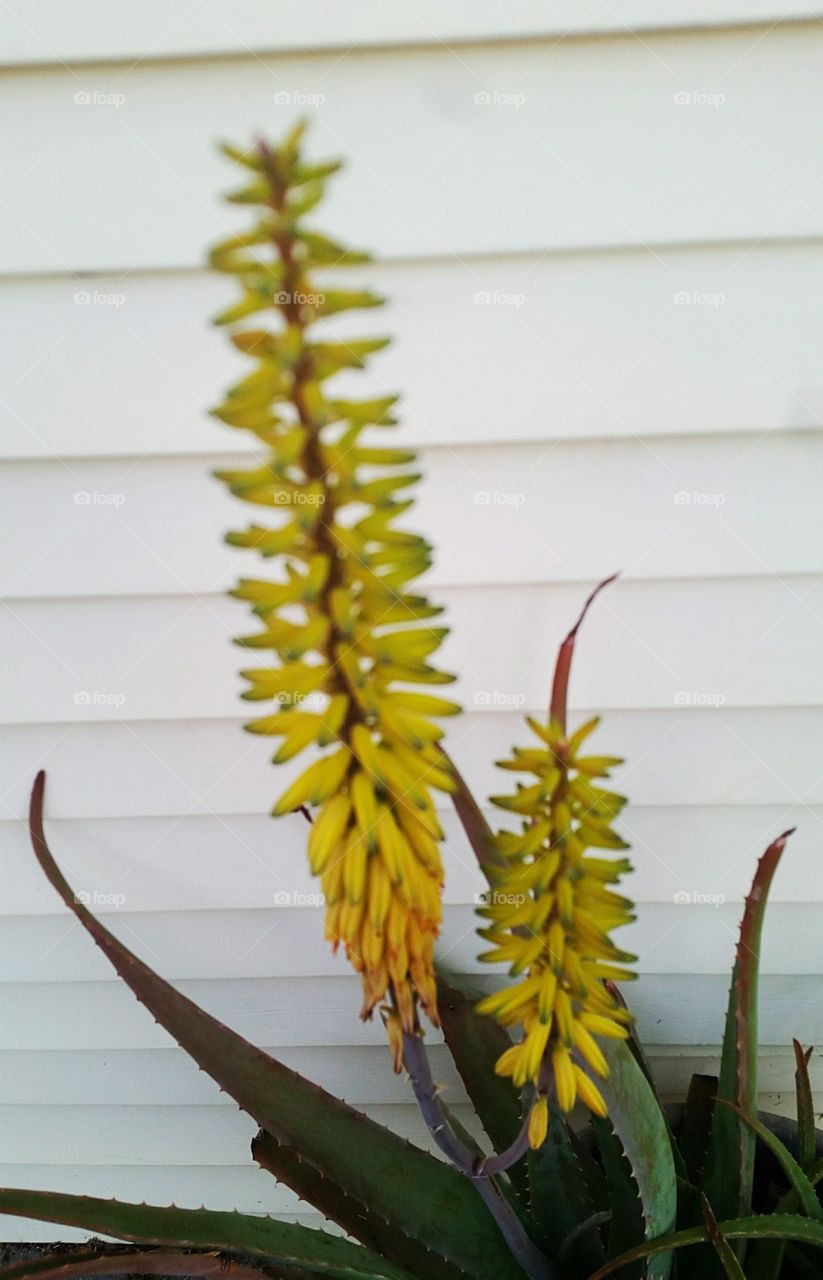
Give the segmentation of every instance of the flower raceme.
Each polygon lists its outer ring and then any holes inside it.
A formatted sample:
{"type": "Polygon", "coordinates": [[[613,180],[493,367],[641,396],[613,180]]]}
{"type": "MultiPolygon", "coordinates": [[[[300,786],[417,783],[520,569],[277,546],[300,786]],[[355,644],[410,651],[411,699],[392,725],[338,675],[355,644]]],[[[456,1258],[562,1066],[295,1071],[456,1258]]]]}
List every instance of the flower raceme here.
{"type": "Polygon", "coordinates": [[[492,870],[492,886],[479,913],[489,922],[480,935],[495,945],[480,958],[490,962],[506,962],[518,982],[484,999],[478,1007],[507,1027],[522,1026],[522,1038],[503,1053],[495,1069],[519,1087],[531,1083],[536,1089],[529,1119],[529,1143],[536,1148],[545,1140],[548,1122],[548,1095],[553,1082],[559,1108],[568,1113],[578,1098],[597,1114],[606,1115],[604,1099],[589,1073],[605,1078],[609,1071],[596,1037],[626,1038],[630,1016],[605,983],[635,976],[622,964],[635,958],[617,949],[609,936],[611,930],[632,920],[632,904],[609,887],[631,868],[627,860],[601,856],[600,851],[617,851],[628,847],[611,827],[626,801],[595,782],[621,761],[613,757],[580,755],[580,749],[599,721],[594,718],[569,737],[553,717],[547,724],[528,719],[539,745],[514,751],[499,767],[532,775],[535,780],[512,793],[491,798],[498,807],[523,816],[521,832],[500,832],[494,841],[500,864],[492,870]]]}
{"type": "Polygon", "coordinates": [[[251,649],[273,651],[276,665],[243,671],[249,700],[275,702],[276,710],[246,727],[282,739],[273,761],[286,762],[308,747],[320,753],[276,801],[275,816],[306,806],[318,808],[307,843],[311,870],[321,878],[326,905],[326,933],[335,948],[341,943],[363,982],[363,1017],[390,996],[387,1020],[398,1066],[398,1031],[415,1029],[417,1003],[437,1023],[433,947],[441,917],[441,831],[431,793],[453,785],[438,746],[443,731],[435,721],[460,709],[424,689],[453,679],[429,663],[446,632],[427,623],[442,611],[408,586],[430,563],[430,547],[422,538],[397,526],[411,504],[406,494],[419,477],[409,470],[415,453],[363,441],[364,432],[392,426],[395,397],[361,400],[342,399],[327,385],[337,372],[364,367],[367,356],[386,345],[385,340],[336,337],[324,324],[334,314],[377,306],[382,300],[368,290],[332,288],[313,274],[368,261],[304,225],[304,218],[323,197],[326,179],[340,166],[308,163],[301,157],[301,125],[275,150],[262,143],[252,151],[224,150],[251,174],[250,184],[228,198],[261,210],[252,228],[214,247],[210,263],[238,278],[242,297],[215,321],[231,327],[231,341],[255,363],[213,413],[227,425],[249,431],[258,439],[264,456],[248,469],[218,472],[233,494],[274,513],[278,519],[227,535],[230,543],[276,560],[278,580],[243,579],[232,594],[250,604],[263,629],[237,642],[251,649]],[[276,323],[248,328],[244,322],[259,315],[276,323]]]}

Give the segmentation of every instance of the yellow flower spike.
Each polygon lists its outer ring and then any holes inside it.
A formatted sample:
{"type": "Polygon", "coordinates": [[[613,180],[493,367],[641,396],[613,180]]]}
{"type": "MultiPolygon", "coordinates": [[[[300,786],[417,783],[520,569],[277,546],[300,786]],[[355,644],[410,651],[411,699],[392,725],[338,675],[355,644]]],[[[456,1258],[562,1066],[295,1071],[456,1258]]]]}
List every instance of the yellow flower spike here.
{"type": "Polygon", "coordinates": [[[539,1149],[545,1141],[548,1130],[548,1102],[545,1095],[539,1095],[533,1104],[529,1114],[528,1131],[529,1146],[534,1150],[539,1149]]]}
{"type": "MultiPolygon", "coordinates": [[[[586,849],[623,849],[623,843],[609,825],[622,808],[622,800],[584,780],[579,786],[574,754],[598,723],[591,721],[567,738],[559,718],[547,722],[529,721],[543,748],[516,749],[505,766],[537,777],[510,795],[493,797],[500,808],[523,815],[521,832],[503,831],[494,839],[501,865],[495,869],[493,888],[479,911],[486,923],[480,933],[493,945],[480,959],[506,964],[514,981],[477,1006],[507,1028],[522,1027],[522,1039],[502,1055],[496,1068],[519,1086],[530,1083],[544,1091],[546,1072],[552,1073],[560,1109],[570,1111],[578,1097],[596,1113],[603,1114],[604,1100],[580,1064],[601,1076],[608,1075],[607,1060],[595,1037],[625,1039],[631,1019],[603,983],[635,976],[618,962],[628,959],[611,941],[610,930],[630,921],[632,904],[610,889],[630,868],[625,858],[589,857],[586,849]]],[[[613,763],[613,757],[591,757],[596,761],[613,763]]]]}
{"type": "Polygon", "coordinates": [[[574,1065],[568,1049],[559,1044],[552,1053],[552,1062],[558,1102],[563,1112],[570,1112],[574,1105],[578,1090],[574,1065]]]}
{"type": "MultiPolygon", "coordinates": [[[[243,191],[241,204],[255,209],[255,225],[212,249],[211,266],[238,278],[240,300],[217,317],[250,366],[213,414],[234,429],[246,429],[269,453],[263,462],[218,473],[231,492],[271,517],[227,537],[232,545],[276,559],[276,582],[245,577],[233,594],[249,603],[263,630],[242,640],[245,648],[269,650],[274,666],[245,672],[248,700],[275,700],[278,711],[249,725],[252,732],[283,737],[275,759],[282,762],[315,745],[321,755],[286,789],[273,810],[279,816],[306,805],[323,806],[309,836],[309,865],[321,876],[328,909],[327,933],[333,943],[345,940],[353,966],[362,972],[364,1017],[392,994],[401,1026],[416,1026],[415,999],[436,1019],[432,948],[440,924],[440,830],[431,790],[453,785],[436,744],[442,733],[437,720],[460,709],[425,690],[453,679],[431,664],[446,631],[426,621],[441,611],[409,585],[431,562],[429,545],[398,522],[411,505],[403,490],[415,482],[414,453],[370,440],[373,430],[392,426],[394,396],[356,402],[328,392],[328,381],[344,368],[360,368],[386,341],[372,338],[333,342],[313,328],[327,314],[375,306],[382,300],[364,289],[348,291],[325,283],[326,272],[368,259],[338,247],[302,224],[336,166],[306,166],[296,133],[277,149],[261,143],[248,152],[228,147],[228,157],[255,171],[254,183],[243,191]],[[379,921],[392,918],[395,949],[391,975],[379,956],[379,921]],[[406,939],[411,912],[419,912],[412,973],[406,939]],[[402,834],[390,811],[411,815],[402,834]],[[323,294],[311,279],[316,270],[323,272],[323,294]],[[301,704],[308,695],[319,700],[310,710],[301,704]]],[[[396,1039],[393,1019],[386,1032],[396,1039]]]]}

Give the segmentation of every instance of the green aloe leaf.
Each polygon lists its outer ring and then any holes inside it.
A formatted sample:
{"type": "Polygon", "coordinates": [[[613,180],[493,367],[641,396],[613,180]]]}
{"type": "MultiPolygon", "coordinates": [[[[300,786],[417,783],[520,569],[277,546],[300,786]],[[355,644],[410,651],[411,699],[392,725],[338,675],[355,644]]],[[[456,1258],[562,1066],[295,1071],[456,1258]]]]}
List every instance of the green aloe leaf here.
{"type": "MultiPolygon", "coordinates": [[[[621,1144],[639,1192],[647,1241],[651,1241],[670,1231],[675,1222],[677,1203],[677,1184],[673,1152],[666,1118],[644,1073],[628,1045],[623,1041],[606,1040],[601,1045],[609,1066],[609,1078],[598,1084],[607,1106],[610,1121],[621,1144]]],[[[647,1273],[650,1280],[666,1280],[671,1273],[671,1253],[656,1251],[647,1273]]]]}
{"type": "Polygon", "coordinates": [[[530,1192],[530,1206],[536,1241],[548,1254],[574,1269],[574,1273],[587,1275],[604,1262],[606,1257],[595,1218],[597,1209],[575,1149],[567,1122],[557,1106],[550,1106],[549,1111],[549,1127],[546,1140],[541,1147],[528,1153],[528,1177],[530,1192]],[[589,1227],[580,1232],[581,1224],[589,1222],[589,1227]]]}
{"type": "Polygon", "coordinates": [[[0,1213],[39,1219],[140,1243],[233,1251],[261,1258],[276,1265],[293,1266],[340,1280],[371,1280],[378,1276],[390,1280],[408,1280],[408,1274],[357,1244],[323,1232],[265,1217],[229,1212],[161,1207],[49,1192],[0,1188],[0,1213]]]}
{"type": "Polygon", "coordinates": [[[784,849],[790,830],[773,842],[760,859],[745,905],[730,988],[717,1097],[739,1108],[738,1114],[725,1105],[714,1108],[703,1188],[718,1218],[750,1212],[754,1168],[755,1134],[739,1115],[756,1116],[757,1102],[758,1005],[759,959],[763,924],[770,886],[784,849]]]}
{"type": "Polygon", "coordinates": [[[435,1238],[442,1254],[477,1280],[522,1280],[521,1272],[506,1246],[494,1220],[468,1181],[452,1168],[375,1123],[243,1039],[166,983],[110,933],[75,896],[48,849],[42,825],[42,805],[45,776],[41,771],[34,784],[30,810],[31,835],[35,853],[48,879],[130,988],[156,1019],[218,1084],[267,1131],[370,1210],[398,1224],[405,1233],[426,1244],[435,1238]]]}
{"type": "Polygon", "coordinates": [[[813,1186],[803,1170],[783,1143],[762,1122],[734,1107],[729,1103],[723,1103],[736,1111],[740,1118],[775,1157],[795,1194],[802,1209],[810,1217],[823,1223],[823,1210],[813,1186]]]}
{"type": "Polygon", "coordinates": [[[392,1262],[418,1274],[425,1274],[433,1280],[455,1280],[458,1271],[431,1248],[404,1234],[400,1227],[371,1212],[358,1201],[350,1197],[329,1179],[324,1177],[290,1148],[280,1143],[269,1134],[261,1130],[253,1140],[251,1146],[252,1156],[259,1165],[285,1184],[303,1200],[311,1204],[361,1243],[392,1262]]]}
{"type": "MultiPolygon", "coordinates": [[[[823,1249],[823,1224],[803,1216],[787,1214],[772,1214],[761,1216],[749,1216],[719,1223],[719,1229],[727,1240],[778,1240],[793,1241],[823,1249]]],[[[639,1246],[610,1261],[598,1271],[591,1275],[587,1280],[601,1280],[620,1271],[624,1267],[640,1259],[649,1258],[661,1252],[707,1243],[711,1240],[705,1226],[698,1226],[669,1234],[639,1246]]]]}
{"type": "MultiPolygon", "coordinates": [[[[476,1005],[482,993],[468,991],[456,985],[442,970],[437,969],[438,1007],[444,1038],[475,1110],[494,1148],[498,1153],[504,1151],[515,1141],[522,1126],[520,1098],[509,1077],[495,1075],[495,1063],[512,1042],[505,1030],[494,1020],[478,1013],[476,1005]]],[[[508,1171],[513,1188],[524,1200],[528,1193],[528,1179],[525,1159],[512,1165],[508,1171]]]]}
{"type": "MultiPolygon", "coordinates": [[[[610,1225],[608,1241],[608,1257],[616,1257],[645,1239],[645,1224],[639,1190],[621,1145],[610,1122],[606,1119],[592,1117],[591,1124],[596,1136],[601,1159],[608,1186],[610,1209],[610,1225]]],[[[626,1272],[626,1280],[642,1280],[643,1267],[640,1262],[626,1272]]]]}

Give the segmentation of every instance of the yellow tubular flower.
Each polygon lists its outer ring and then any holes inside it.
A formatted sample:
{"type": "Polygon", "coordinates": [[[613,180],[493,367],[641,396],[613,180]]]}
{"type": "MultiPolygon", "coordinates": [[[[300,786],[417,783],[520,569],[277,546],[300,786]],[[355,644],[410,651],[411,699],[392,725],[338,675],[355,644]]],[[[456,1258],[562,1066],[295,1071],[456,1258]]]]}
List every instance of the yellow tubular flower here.
{"type": "Polygon", "coordinates": [[[535,777],[512,794],[492,797],[497,807],[523,815],[521,832],[501,832],[495,840],[501,866],[494,871],[494,883],[479,914],[488,922],[481,935],[494,945],[481,959],[506,963],[518,982],[484,999],[478,1008],[507,1027],[520,1024],[523,1036],[497,1060],[497,1073],[512,1077],[514,1085],[534,1084],[536,1093],[529,1119],[530,1146],[540,1147],[547,1132],[548,1094],[552,1084],[561,1110],[569,1112],[578,1099],[598,1115],[606,1114],[606,1105],[589,1073],[605,1078],[609,1068],[595,1037],[626,1038],[630,1016],[604,982],[635,976],[622,966],[635,958],[617,949],[609,936],[612,929],[632,921],[632,904],[609,887],[630,869],[627,859],[602,857],[601,851],[618,851],[628,847],[611,827],[625,801],[594,782],[621,761],[610,757],[582,756],[579,750],[598,722],[593,719],[569,737],[555,719],[546,724],[528,720],[541,746],[517,750],[500,767],[535,777]]]}
{"type": "Polygon", "coordinates": [[[281,737],[276,764],[312,747],[317,757],[289,786],[273,808],[276,816],[304,806],[318,806],[307,844],[311,870],[320,876],[326,903],[326,934],[335,949],[341,943],[362,980],[364,1019],[389,996],[385,1019],[396,1066],[402,1058],[402,1032],[416,1028],[418,1003],[434,1023],[438,1022],[432,948],[440,926],[442,874],[438,843],[442,837],[431,789],[450,790],[451,779],[437,745],[443,731],[431,719],[456,713],[457,705],[424,689],[453,679],[429,663],[446,632],[429,621],[441,611],[408,585],[430,565],[430,547],[396,523],[411,505],[406,492],[418,477],[408,470],[416,455],[406,449],[374,447],[362,433],[392,426],[394,397],[356,401],[341,398],[326,385],[341,370],[363,367],[368,355],[386,345],[384,339],[338,338],[324,328],[328,316],[381,304],[381,299],[362,287],[347,291],[313,274],[368,261],[304,225],[303,219],[322,197],[326,179],[339,165],[309,163],[301,156],[301,125],[276,150],[262,143],[251,151],[224,148],[250,175],[250,184],[229,199],[258,208],[252,228],[214,247],[211,265],[238,278],[242,297],[215,321],[230,326],[232,343],[254,363],[214,413],[224,424],[252,432],[263,453],[248,469],[218,472],[233,494],[269,511],[274,522],[227,535],[230,543],[276,559],[277,580],[243,579],[233,594],[249,603],[263,629],[237,643],[274,654],[274,666],[245,671],[247,700],[275,702],[275,711],[247,726],[253,732],[281,737]]]}

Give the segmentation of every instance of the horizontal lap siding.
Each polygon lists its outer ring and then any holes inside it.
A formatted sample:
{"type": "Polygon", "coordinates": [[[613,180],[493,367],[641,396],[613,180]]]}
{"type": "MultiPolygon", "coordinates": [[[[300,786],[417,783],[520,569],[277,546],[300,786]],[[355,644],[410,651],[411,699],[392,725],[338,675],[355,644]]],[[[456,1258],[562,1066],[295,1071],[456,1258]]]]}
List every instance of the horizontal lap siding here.
{"type": "Polygon", "coordinates": [[[819,73],[823,26],[814,24],[747,30],[588,41],[536,41],[461,48],[459,59],[449,48],[232,58],[217,62],[101,66],[82,74],[61,66],[6,75],[0,83],[0,111],[27,119],[27,128],[6,137],[6,168],[19,175],[0,208],[0,270],[11,273],[199,267],[205,243],[238,224],[238,210],[221,205],[216,193],[237,180],[214,150],[215,138],[246,139],[262,128],[277,134],[294,118],[294,94],[322,95],[310,146],[313,154],[343,153],[351,161],[328,202],[324,220],[343,238],[366,244],[381,256],[404,258],[818,235],[823,224],[823,189],[809,180],[808,125],[822,115],[823,85],[819,73]],[[677,101],[678,94],[723,94],[723,107],[677,101]],[[76,93],[103,95],[99,103],[75,104],[76,93]],[[504,95],[497,103],[475,102],[476,94],[504,95]],[[107,104],[106,95],[121,95],[122,105],[107,104]]]}
{"type": "MultiPolygon", "coordinates": [[[[640,919],[624,936],[642,958],[632,1001],[665,1097],[679,1095],[693,1070],[712,1071],[719,1042],[736,921],[757,852],[785,826],[800,826],[778,876],[762,961],[763,1105],[791,1110],[791,1037],[822,1039],[819,832],[823,822],[821,636],[821,190],[809,168],[809,131],[821,110],[819,5],[748,0],[667,5],[665,33],[650,0],[615,6],[450,4],[319,6],[285,3],[274,33],[267,4],[194,4],[173,23],[151,3],[111,21],[108,6],[85,0],[69,24],[61,4],[9,5],[0,98],[7,118],[27,121],[7,139],[6,169],[15,179],[0,205],[0,315],[7,359],[0,402],[0,653],[13,677],[0,688],[0,862],[8,870],[0,913],[0,1183],[316,1218],[249,1162],[250,1125],[136,1004],[66,913],[32,861],[23,821],[31,776],[45,765],[50,839],[68,874],[127,943],[218,1017],[386,1123],[422,1139],[406,1085],[388,1070],[381,1027],[359,1023],[357,980],[327,951],[304,857],[304,822],[264,816],[296,767],[270,768],[271,743],[243,734],[237,667],[255,663],[229,643],[255,627],[224,589],[260,563],[220,545],[223,530],[254,519],[208,473],[249,461],[248,443],[204,415],[243,364],[208,322],[232,289],[201,269],[207,242],[244,219],[216,198],[232,179],[212,144],[285,128],[300,93],[322,94],[310,146],[350,160],[320,221],[329,231],[377,250],[366,277],[392,301],[387,311],[330,325],[341,334],[392,332],[398,340],[365,376],[340,378],[340,394],[403,390],[402,439],[420,448],[424,480],[415,519],[438,547],[429,585],[453,628],[443,655],[468,714],[449,727],[448,744],[482,799],[502,787],[492,763],[522,736],[521,712],[543,710],[553,652],[588,586],[618,566],[626,572],[588,621],[572,688],[576,715],[604,711],[601,749],[619,752],[640,919]],[[74,105],[75,92],[124,94],[121,106],[74,105]],[[723,108],[675,102],[677,92],[723,94],[723,108]],[[517,105],[475,103],[476,92],[518,95],[517,105]]],[[[444,801],[447,875],[443,956],[482,987],[472,906],[482,884],[467,844],[444,801]]],[[[466,1100],[438,1035],[431,1036],[434,1073],[460,1108],[466,1100]]],[[[14,1219],[0,1230],[5,1239],[53,1239],[55,1229],[14,1219]]]]}

